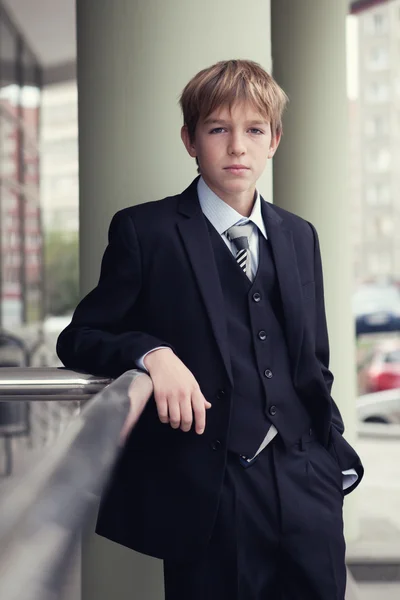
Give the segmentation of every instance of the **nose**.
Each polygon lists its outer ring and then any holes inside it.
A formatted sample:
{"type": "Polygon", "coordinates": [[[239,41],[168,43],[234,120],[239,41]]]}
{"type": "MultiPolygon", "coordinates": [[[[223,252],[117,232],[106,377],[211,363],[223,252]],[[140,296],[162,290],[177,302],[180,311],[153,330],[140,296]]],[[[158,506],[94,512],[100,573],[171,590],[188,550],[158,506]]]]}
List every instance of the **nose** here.
{"type": "Polygon", "coordinates": [[[229,140],[228,151],[230,155],[240,156],[244,154],[246,150],[243,136],[239,133],[232,133],[229,140]]]}

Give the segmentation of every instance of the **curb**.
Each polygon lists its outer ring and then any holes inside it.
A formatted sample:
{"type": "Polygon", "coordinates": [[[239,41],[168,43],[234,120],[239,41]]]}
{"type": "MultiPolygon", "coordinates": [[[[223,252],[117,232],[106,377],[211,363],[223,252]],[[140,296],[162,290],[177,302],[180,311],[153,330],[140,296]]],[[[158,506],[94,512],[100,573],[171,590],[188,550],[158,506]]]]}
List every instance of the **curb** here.
{"type": "Polygon", "coordinates": [[[400,439],[400,425],[396,423],[397,424],[389,424],[367,423],[359,423],[357,427],[357,434],[358,438],[392,439],[400,439]]]}

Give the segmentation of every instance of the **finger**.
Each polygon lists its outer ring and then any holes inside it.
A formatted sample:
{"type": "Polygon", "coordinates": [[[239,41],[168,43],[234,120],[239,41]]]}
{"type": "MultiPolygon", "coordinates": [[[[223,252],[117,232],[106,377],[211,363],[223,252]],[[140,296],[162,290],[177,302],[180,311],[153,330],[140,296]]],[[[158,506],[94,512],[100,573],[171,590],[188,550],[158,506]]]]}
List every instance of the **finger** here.
{"type": "Polygon", "coordinates": [[[172,397],[167,400],[168,404],[168,408],[169,420],[171,427],[175,429],[179,428],[181,420],[180,407],[179,403],[177,399],[172,397]]]}
{"type": "Polygon", "coordinates": [[[205,401],[205,408],[208,409],[212,407],[212,404],[206,400],[205,401]]]}
{"type": "Polygon", "coordinates": [[[155,396],[156,405],[159,418],[162,423],[168,423],[169,421],[168,408],[167,398],[165,397],[157,397],[155,396]]]}
{"type": "Polygon", "coordinates": [[[184,400],[180,402],[180,409],[181,423],[180,428],[181,426],[182,431],[187,432],[191,429],[193,421],[193,414],[191,401],[189,396],[184,399],[184,400]]]}
{"type": "Polygon", "coordinates": [[[195,392],[192,396],[192,404],[195,422],[195,429],[196,433],[200,434],[204,433],[206,421],[206,416],[205,407],[207,402],[201,392],[195,392]]]}

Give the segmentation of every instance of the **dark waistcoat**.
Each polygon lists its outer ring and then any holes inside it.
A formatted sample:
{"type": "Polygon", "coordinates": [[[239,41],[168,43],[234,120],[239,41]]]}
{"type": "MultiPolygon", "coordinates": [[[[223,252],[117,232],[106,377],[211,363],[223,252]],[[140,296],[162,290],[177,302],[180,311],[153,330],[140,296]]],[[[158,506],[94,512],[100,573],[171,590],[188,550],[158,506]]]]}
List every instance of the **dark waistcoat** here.
{"type": "Polygon", "coordinates": [[[230,250],[214,227],[207,221],[216,262],[223,292],[234,387],[228,446],[230,450],[250,457],[255,454],[272,422],[287,444],[294,443],[311,425],[311,418],[293,386],[292,371],[285,334],[281,300],[275,267],[269,241],[259,234],[259,264],[255,278],[252,283],[236,262],[230,250]]]}

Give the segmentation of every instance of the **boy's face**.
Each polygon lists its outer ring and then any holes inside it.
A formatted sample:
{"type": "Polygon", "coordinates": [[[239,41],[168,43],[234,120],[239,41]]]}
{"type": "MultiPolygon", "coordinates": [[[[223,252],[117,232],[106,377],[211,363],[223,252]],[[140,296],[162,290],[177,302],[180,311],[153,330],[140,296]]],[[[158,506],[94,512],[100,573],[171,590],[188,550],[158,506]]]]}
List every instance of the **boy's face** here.
{"type": "Polygon", "coordinates": [[[201,174],[208,185],[219,197],[231,204],[242,203],[254,197],[254,193],[257,181],[265,169],[267,160],[273,156],[280,141],[280,134],[272,138],[270,124],[249,103],[241,103],[232,105],[231,113],[228,106],[218,109],[205,119],[200,120],[197,125],[195,133],[195,139],[191,141],[186,127],[182,127],[182,139],[190,156],[198,158],[201,174]]]}

